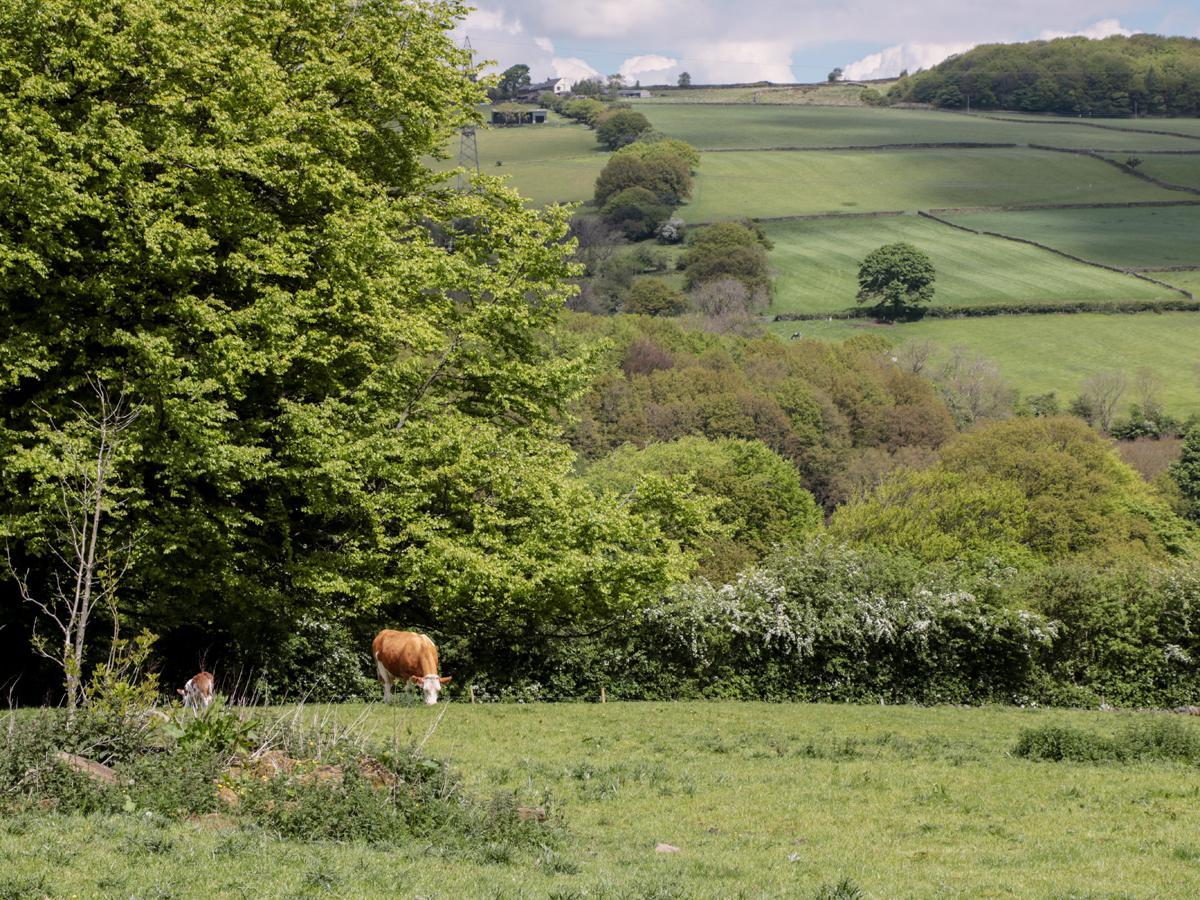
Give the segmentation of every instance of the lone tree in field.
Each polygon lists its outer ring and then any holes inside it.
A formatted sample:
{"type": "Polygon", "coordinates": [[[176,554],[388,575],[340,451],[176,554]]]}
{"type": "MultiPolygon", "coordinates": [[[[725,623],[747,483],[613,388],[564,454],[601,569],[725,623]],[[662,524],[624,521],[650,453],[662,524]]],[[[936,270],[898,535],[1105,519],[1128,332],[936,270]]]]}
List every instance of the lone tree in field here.
{"type": "Polygon", "coordinates": [[[692,83],[690,73],[684,71],[678,77],[677,83],[679,87],[690,87],[692,83]]]}
{"type": "Polygon", "coordinates": [[[857,295],[858,303],[874,302],[876,314],[881,318],[889,320],[918,318],[922,313],[922,305],[931,301],[934,291],[935,270],[927,254],[907,242],[898,242],[880,247],[868,255],[861,264],[858,275],[860,289],[857,295]]]}

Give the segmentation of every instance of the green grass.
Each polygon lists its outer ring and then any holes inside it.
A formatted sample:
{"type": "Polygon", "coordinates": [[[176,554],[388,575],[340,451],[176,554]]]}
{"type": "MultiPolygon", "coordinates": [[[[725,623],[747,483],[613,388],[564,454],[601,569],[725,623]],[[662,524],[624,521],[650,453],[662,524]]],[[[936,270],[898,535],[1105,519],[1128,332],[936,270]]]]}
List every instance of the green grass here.
{"type": "Polygon", "coordinates": [[[929,209],[935,207],[967,207],[1178,199],[1180,195],[1129,176],[1098,160],[1072,155],[1015,149],[968,150],[704,153],[690,203],[679,209],[686,221],[697,222],[743,216],[770,217],[823,213],[929,209]]]}
{"type": "MultiPolygon", "coordinates": [[[[487,862],[444,856],[427,843],[384,850],[361,845],[297,845],[254,832],[215,830],[210,823],[174,824],[136,814],[116,817],[30,816],[0,821],[0,894],[11,896],[290,897],[294,896],[513,897],[813,897],[819,888],[849,877],[869,897],[1190,897],[1200,892],[1200,795],[1195,771],[1179,763],[1095,764],[1033,762],[1010,755],[1022,729],[1058,723],[1110,735],[1148,714],[1031,710],[706,703],[588,704],[369,708],[366,722],[381,735],[419,740],[445,712],[426,749],[455,761],[477,792],[512,791],[521,802],[547,806],[568,832],[563,846],[538,858],[487,862]],[[656,854],[658,841],[681,848],[678,854],[656,854]]],[[[348,721],[365,710],[350,704],[337,710],[348,721]]]]}
{"type": "Polygon", "coordinates": [[[937,272],[935,304],[949,306],[991,306],[1015,303],[1060,302],[1079,300],[1128,300],[1177,298],[1179,294],[1135,278],[1078,263],[1037,248],[997,238],[972,235],[927,219],[907,216],[863,219],[802,221],[770,224],[767,230],[775,246],[769,257],[777,274],[775,300],[771,312],[831,312],[855,307],[858,265],[869,252],[886,243],[909,241],[929,254],[937,272]]]}
{"type": "MultiPolygon", "coordinates": [[[[860,98],[863,85],[840,83],[836,84],[811,84],[767,87],[753,86],[676,89],[660,92],[656,91],[650,101],[635,99],[634,103],[653,103],[722,104],[739,103],[845,106],[864,106],[860,98]]],[[[872,86],[880,92],[886,92],[888,83],[872,86]]]]}
{"type": "Polygon", "coordinates": [[[1200,263],[1200,206],[1188,206],[1148,208],[1016,211],[997,213],[949,215],[950,220],[967,226],[1031,239],[1084,258],[1113,265],[1150,267],[1200,263]]]}
{"type": "Polygon", "coordinates": [[[1200,271],[1176,271],[1174,272],[1154,272],[1149,274],[1158,279],[1180,288],[1190,291],[1194,295],[1200,298],[1200,271]]]}
{"type": "MultiPolygon", "coordinates": [[[[476,133],[480,170],[483,174],[509,177],[511,185],[537,207],[553,203],[588,200],[592,198],[596,179],[610,155],[598,146],[593,130],[552,115],[548,124],[498,128],[482,128],[476,133]]],[[[449,149],[453,158],[437,165],[441,170],[457,165],[458,144],[456,139],[449,149]]]]}
{"type": "Polygon", "coordinates": [[[1200,139],[1200,118],[1141,118],[1137,119],[1119,118],[1056,116],[1000,111],[989,111],[983,115],[1062,124],[1088,123],[1105,126],[1105,130],[1116,129],[1123,131],[1165,131],[1194,136],[1200,139]]]}
{"type": "MultiPolygon", "coordinates": [[[[1194,155],[1148,155],[1141,158],[1142,162],[1137,171],[1170,183],[1200,189],[1200,154],[1194,155]]],[[[1128,157],[1113,157],[1123,163],[1128,157]]],[[[1185,193],[1180,197],[1187,197],[1185,193]]]]}
{"type": "MultiPolygon", "coordinates": [[[[995,362],[1006,379],[1024,394],[1055,391],[1063,405],[1078,394],[1084,380],[1094,372],[1114,369],[1124,371],[1131,381],[1137,369],[1146,365],[1164,376],[1163,401],[1170,412],[1181,417],[1200,412],[1200,382],[1195,369],[1200,360],[1200,313],[1148,313],[1133,315],[1088,314],[1007,316],[929,321],[881,327],[864,322],[783,322],[771,324],[770,330],[785,339],[797,330],[805,337],[838,341],[862,333],[880,334],[897,343],[915,339],[930,339],[942,348],[943,353],[958,345],[995,362]]],[[[1133,399],[1131,394],[1120,403],[1120,413],[1124,415],[1133,399]]]]}
{"type": "Polygon", "coordinates": [[[1050,126],[1018,123],[937,111],[855,107],[836,108],[775,104],[728,106],[652,101],[641,102],[638,107],[658,129],[703,149],[730,148],[813,147],[946,142],[1031,143],[1078,149],[1200,149],[1197,141],[1176,137],[1100,130],[1066,122],[1050,126]]]}

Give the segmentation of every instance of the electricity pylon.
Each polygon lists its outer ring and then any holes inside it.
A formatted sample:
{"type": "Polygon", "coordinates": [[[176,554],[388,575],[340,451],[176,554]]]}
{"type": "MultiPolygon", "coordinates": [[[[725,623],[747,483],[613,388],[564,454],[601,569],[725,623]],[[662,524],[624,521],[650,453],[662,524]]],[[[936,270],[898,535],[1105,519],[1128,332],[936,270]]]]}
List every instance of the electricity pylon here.
{"type": "MultiPolygon", "coordinates": [[[[479,163],[476,136],[476,128],[474,123],[469,123],[460,128],[460,144],[458,158],[459,173],[457,177],[457,189],[461,191],[468,189],[470,185],[468,169],[473,169],[475,173],[479,174],[479,163]]],[[[473,50],[468,35],[464,40],[463,48],[468,54],[469,62],[473,64],[473,50]]]]}

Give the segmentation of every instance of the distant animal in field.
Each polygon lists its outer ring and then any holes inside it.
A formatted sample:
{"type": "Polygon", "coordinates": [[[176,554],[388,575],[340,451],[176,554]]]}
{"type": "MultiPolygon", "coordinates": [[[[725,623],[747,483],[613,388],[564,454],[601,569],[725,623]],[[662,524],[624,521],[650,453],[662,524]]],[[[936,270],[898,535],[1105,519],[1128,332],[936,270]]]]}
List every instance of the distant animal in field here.
{"type": "Polygon", "coordinates": [[[372,645],[372,653],[383,688],[384,702],[390,702],[393,684],[399,682],[403,687],[410,683],[418,685],[422,689],[425,705],[436,705],[441,686],[451,681],[451,677],[440,677],[438,673],[438,654],[436,646],[428,636],[414,632],[383,630],[375,638],[372,645]]]}
{"type": "Polygon", "coordinates": [[[183,699],[184,708],[191,708],[197,711],[208,708],[214,698],[214,680],[213,675],[205,671],[201,671],[186,682],[185,686],[177,691],[183,699]]]}

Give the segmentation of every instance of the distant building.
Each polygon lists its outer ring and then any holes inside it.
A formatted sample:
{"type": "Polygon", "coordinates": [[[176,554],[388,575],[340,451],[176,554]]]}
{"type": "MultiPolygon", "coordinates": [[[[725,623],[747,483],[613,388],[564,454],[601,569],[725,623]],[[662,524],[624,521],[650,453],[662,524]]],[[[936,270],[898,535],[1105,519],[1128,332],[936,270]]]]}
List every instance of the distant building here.
{"type": "Polygon", "coordinates": [[[617,97],[621,98],[642,99],[651,97],[651,91],[638,88],[623,88],[617,90],[617,97]]]}
{"type": "Polygon", "coordinates": [[[560,78],[529,85],[521,90],[515,99],[525,102],[537,102],[541,94],[549,92],[559,96],[568,95],[571,91],[572,83],[566,78],[560,78]]]}
{"type": "Polygon", "coordinates": [[[492,125],[509,126],[532,124],[544,124],[547,119],[547,110],[542,108],[534,108],[513,103],[505,103],[492,106],[490,112],[490,121],[492,125]]]}

